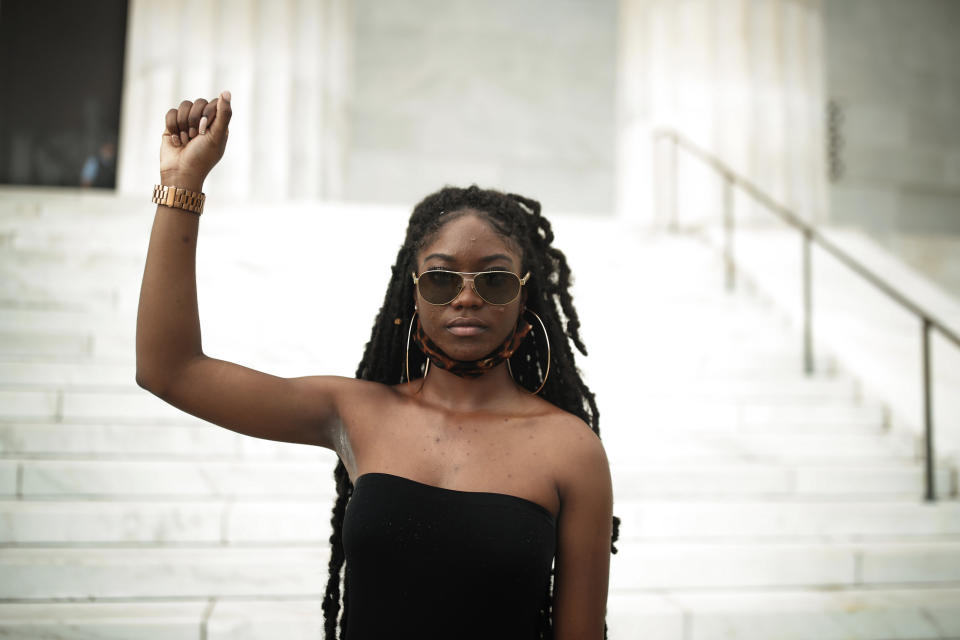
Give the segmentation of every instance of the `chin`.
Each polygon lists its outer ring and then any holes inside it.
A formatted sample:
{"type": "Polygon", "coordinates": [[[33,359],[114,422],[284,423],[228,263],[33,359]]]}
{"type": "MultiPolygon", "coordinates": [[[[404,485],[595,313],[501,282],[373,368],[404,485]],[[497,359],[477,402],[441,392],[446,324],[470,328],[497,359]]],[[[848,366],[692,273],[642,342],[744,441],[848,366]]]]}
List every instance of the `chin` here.
{"type": "Polygon", "coordinates": [[[481,345],[469,345],[465,344],[453,345],[437,345],[451,358],[462,361],[472,361],[477,360],[486,356],[497,347],[498,343],[490,346],[485,344],[481,345]]]}

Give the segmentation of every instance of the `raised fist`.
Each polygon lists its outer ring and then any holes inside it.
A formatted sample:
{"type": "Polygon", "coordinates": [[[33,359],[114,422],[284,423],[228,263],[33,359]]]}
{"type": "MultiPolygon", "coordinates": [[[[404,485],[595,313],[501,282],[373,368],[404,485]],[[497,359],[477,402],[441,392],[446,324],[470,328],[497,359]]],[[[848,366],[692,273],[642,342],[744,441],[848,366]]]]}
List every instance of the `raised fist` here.
{"type": "Polygon", "coordinates": [[[192,102],[184,100],[177,109],[167,111],[160,153],[160,171],[163,184],[199,190],[206,176],[223,155],[228,137],[228,127],[232,112],[229,91],[223,91],[218,98],[208,101],[202,98],[192,102]]]}

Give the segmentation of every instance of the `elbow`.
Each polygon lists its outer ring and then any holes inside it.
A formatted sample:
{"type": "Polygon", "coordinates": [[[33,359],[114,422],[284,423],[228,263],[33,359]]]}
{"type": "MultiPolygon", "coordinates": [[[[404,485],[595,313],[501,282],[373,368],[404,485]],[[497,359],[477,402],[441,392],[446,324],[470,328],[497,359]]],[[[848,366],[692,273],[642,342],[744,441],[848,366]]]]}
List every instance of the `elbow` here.
{"type": "Polygon", "coordinates": [[[161,369],[159,365],[159,358],[155,355],[155,351],[148,348],[146,344],[142,344],[139,327],[138,326],[135,354],[135,382],[141,388],[155,394],[160,377],[161,369]]]}
{"type": "Polygon", "coordinates": [[[135,381],[139,387],[162,399],[169,401],[168,396],[177,381],[182,380],[185,371],[197,360],[179,361],[175,363],[163,361],[158,362],[151,359],[146,361],[138,356],[136,363],[135,381]]]}
{"type": "Polygon", "coordinates": [[[157,366],[156,362],[147,362],[138,356],[136,363],[135,381],[139,387],[159,397],[162,397],[172,377],[163,367],[157,366]]]}
{"type": "Polygon", "coordinates": [[[159,391],[161,387],[157,375],[141,367],[138,362],[136,370],[135,379],[136,383],[139,387],[156,395],[160,395],[159,391]]]}

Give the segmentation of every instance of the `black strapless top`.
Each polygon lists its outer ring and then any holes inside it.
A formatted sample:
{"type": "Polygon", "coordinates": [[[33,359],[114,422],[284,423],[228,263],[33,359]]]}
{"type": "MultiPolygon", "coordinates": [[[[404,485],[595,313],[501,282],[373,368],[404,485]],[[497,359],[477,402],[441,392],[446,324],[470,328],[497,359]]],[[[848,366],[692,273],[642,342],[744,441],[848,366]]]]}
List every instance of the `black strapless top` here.
{"type": "Polygon", "coordinates": [[[364,640],[390,638],[487,638],[529,640],[537,637],[539,611],[544,605],[556,543],[555,520],[547,509],[531,501],[506,494],[450,490],[383,473],[369,473],[358,477],[343,522],[343,542],[346,560],[345,579],[345,640],[364,640]]]}

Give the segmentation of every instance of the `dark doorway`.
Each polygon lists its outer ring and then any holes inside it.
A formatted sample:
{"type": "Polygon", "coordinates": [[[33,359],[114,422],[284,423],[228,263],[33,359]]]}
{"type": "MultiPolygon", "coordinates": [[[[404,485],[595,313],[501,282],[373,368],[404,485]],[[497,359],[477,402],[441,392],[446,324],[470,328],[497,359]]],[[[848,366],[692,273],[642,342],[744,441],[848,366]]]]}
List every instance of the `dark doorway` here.
{"type": "Polygon", "coordinates": [[[0,169],[0,184],[115,188],[117,138],[119,125],[128,0],[99,0],[95,2],[77,2],[70,0],[0,0],[0,169]]]}

